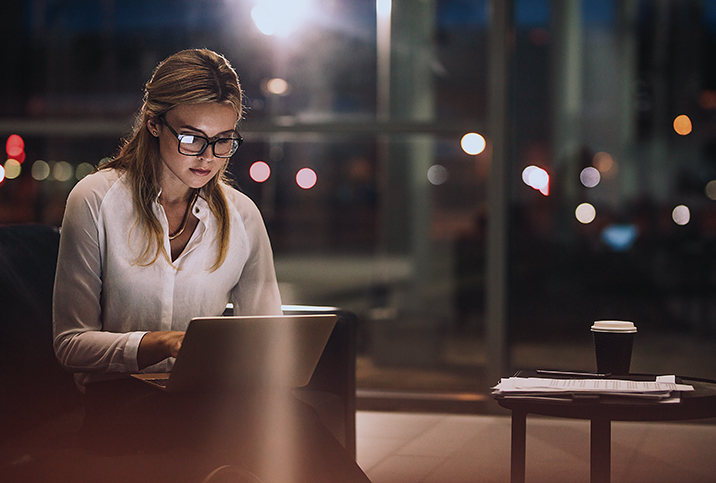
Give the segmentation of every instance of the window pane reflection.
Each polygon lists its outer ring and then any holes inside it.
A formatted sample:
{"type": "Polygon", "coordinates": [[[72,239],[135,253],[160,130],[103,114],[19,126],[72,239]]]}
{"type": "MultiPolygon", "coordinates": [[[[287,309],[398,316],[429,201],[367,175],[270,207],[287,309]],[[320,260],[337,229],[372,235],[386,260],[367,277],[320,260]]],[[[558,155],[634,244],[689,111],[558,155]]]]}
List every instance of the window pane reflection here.
{"type": "MultiPolygon", "coordinates": [[[[18,133],[24,140],[22,159],[1,159],[5,178],[0,184],[0,223],[60,223],[68,190],[104,158],[112,156],[140,103],[141,89],[157,62],[170,53],[201,44],[225,53],[241,76],[247,107],[241,130],[246,141],[229,166],[237,185],[258,203],[270,232],[285,302],[341,306],[359,314],[359,386],[369,388],[484,392],[493,381],[485,381],[485,309],[488,297],[486,241],[492,215],[489,201],[492,143],[488,126],[489,0],[391,1],[392,10],[378,15],[375,0],[309,1],[312,15],[293,15],[289,20],[301,20],[279,35],[278,20],[253,9],[261,2],[234,0],[119,2],[86,0],[73,2],[21,1],[6,13],[4,77],[0,80],[0,129],[3,141],[18,133]]],[[[512,368],[595,369],[589,329],[595,319],[632,319],[638,328],[633,370],[716,377],[716,205],[716,61],[710,54],[716,45],[716,1],[514,1],[513,34],[509,40],[510,102],[505,111],[509,133],[508,268],[508,338],[512,368]]]]}

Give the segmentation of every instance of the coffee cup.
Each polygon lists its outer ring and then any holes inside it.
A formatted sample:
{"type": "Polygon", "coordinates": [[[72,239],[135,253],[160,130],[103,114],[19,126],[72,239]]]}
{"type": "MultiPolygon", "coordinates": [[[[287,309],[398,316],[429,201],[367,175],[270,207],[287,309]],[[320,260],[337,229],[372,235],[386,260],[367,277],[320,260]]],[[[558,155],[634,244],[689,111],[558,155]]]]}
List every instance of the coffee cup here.
{"type": "Polygon", "coordinates": [[[600,321],[595,321],[591,329],[595,349],[597,368],[597,373],[617,375],[629,374],[634,337],[637,330],[633,322],[612,320],[602,320],[600,321]]]}

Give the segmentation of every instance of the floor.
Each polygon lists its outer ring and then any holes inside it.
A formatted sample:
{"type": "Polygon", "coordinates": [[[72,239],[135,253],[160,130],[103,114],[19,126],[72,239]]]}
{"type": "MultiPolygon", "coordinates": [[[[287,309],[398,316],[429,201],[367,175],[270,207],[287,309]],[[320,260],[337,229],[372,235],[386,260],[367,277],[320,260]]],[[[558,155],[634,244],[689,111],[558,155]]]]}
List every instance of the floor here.
{"type": "MultiPolygon", "coordinates": [[[[357,461],[373,483],[508,483],[510,479],[510,417],[501,415],[469,415],[425,413],[359,411],[357,415],[357,461]]],[[[616,422],[612,424],[612,483],[647,483],[716,482],[716,424],[710,423],[628,423],[616,422]]],[[[527,423],[526,483],[589,482],[589,422],[575,421],[529,416],[527,423]]]]}

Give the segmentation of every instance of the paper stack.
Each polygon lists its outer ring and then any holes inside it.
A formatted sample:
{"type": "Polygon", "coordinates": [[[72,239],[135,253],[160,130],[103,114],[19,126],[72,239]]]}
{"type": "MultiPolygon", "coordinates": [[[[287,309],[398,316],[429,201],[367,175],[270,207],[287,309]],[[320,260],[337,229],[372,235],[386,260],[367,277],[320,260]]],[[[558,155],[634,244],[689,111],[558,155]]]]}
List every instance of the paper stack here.
{"type": "Polygon", "coordinates": [[[654,400],[664,402],[678,402],[678,394],[683,391],[694,391],[693,385],[676,384],[676,376],[658,376],[655,381],[640,381],[606,378],[553,378],[531,377],[517,377],[503,378],[498,385],[492,388],[492,395],[500,397],[508,397],[533,398],[538,397],[551,398],[558,397],[569,398],[579,395],[622,396],[654,400]]]}

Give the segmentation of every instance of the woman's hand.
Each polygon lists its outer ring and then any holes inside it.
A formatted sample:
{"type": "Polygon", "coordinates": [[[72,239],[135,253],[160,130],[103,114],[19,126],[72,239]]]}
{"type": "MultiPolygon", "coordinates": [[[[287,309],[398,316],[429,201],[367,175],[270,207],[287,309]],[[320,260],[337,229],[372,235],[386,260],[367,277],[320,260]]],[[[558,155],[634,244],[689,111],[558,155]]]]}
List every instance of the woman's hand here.
{"type": "Polygon", "coordinates": [[[169,357],[176,357],[182,344],[185,333],[184,331],[154,331],[145,334],[140,343],[137,356],[138,365],[140,370],[157,363],[169,357]]]}

